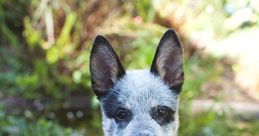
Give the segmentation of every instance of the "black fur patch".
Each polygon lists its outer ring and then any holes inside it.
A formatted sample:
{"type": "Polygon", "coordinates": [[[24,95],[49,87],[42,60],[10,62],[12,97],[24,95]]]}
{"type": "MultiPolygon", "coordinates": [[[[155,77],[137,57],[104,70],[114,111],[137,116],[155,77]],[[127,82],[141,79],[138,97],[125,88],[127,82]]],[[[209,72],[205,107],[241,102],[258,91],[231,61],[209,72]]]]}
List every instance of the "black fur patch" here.
{"type": "Polygon", "coordinates": [[[125,128],[132,119],[132,112],[126,108],[125,108],[124,104],[125,106],[124,102],[119,101],[118,98],[119,94],[118,96],[119,91],[109,91],[107,95],[106,96],[101,98],[100,100],[103,106],[103,109],[107,117],[111,119],[114,119],[121,128],[125,128]],[[115,116],[116,116],[116,111],[123,109],[125,112],[126,110],[126,116],[125,120],[117,120],[115,116]]]}

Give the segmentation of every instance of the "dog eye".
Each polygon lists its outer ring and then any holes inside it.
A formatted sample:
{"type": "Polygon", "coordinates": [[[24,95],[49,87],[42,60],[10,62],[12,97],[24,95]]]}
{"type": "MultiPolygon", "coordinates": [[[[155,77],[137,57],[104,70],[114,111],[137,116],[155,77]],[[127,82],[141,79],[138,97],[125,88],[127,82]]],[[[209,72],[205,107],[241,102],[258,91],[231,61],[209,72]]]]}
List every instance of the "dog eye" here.
{"type": "Polygon", "coordinates": [[[159,107],[157,110],[157,116],[161,118],[166,118],[168,116],[169,112],[167,108],[165,107],[159,107]]]}
{"type": "Polygon", "coordinates": [[[130,114],[128,110],[124,109],[119,109],[115,114],[115,119],[119,121],[123,121],[127,119],[127,118],[130,114]]]}

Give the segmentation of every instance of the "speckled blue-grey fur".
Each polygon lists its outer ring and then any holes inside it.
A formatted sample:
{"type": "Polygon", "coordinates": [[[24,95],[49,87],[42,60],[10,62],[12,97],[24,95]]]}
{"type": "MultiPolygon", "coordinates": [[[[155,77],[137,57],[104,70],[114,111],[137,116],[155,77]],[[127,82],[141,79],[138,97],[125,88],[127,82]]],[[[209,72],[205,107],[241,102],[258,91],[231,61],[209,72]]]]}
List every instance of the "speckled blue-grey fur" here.
{"type": "Polygon", "coordinates": [[[113,50],[109,42],[104,37],[100,36],[96,38],[91,54],[90,65],[93,89],[95,93],[100,101],[102,114],[102,123],[105,136],[177,136],[179,125],[178,109],[179,95],[183,83],[182,48],[178,39],[174,31],[172,30],[168,30],[161,39],[152,65],[151,70],[134,70],[125,72],[116,54],[113,50]],[[119,109],[127,110],[123,114],[125,118],[123,121],[119,120],[115,117],[119,109]],[[157,115],[157,110],[161,107],[166,108],[166,116],[162,118],[157,115]]]}

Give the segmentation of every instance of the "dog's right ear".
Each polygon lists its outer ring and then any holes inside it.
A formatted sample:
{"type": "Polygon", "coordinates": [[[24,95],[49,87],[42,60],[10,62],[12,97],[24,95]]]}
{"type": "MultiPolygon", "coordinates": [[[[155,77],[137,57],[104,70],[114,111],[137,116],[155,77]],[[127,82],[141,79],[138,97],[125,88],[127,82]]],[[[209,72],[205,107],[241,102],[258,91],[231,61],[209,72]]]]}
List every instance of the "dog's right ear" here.
{"type": "Polygon", "coordinates": [[[106,94],[109,90],[119,79],[125,75],[125,71],[123,68],[117,55],[113,49],[109,42],[105,37],[101,36],[97,36],[94,41],[90,57],[90,71],[91,75],[92,87],[94,92],[97,96],[99,98],[106,94]]]}

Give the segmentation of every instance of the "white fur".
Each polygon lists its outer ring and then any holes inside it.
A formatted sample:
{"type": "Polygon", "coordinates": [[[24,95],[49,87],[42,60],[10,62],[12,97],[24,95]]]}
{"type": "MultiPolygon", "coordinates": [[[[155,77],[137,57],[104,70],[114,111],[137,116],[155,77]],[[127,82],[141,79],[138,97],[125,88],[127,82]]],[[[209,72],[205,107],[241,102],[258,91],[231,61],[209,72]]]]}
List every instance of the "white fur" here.
{"type": "Polygon", "coordinates": [[[179,124],[178,117],[178,95],[171,90],[170,90],[168,85],[166,85],[160,77],[154,75],[147,70],[136,70],[132,71],[128,71],[126,75],[116,83],[113,89],[121,90],[118,97],[121,101],[125,102],[125,107],[131,110],[133,114],[133,118],[124,130],[117,128],[116,123],[114,119],[110,119],[103,114],[103,128],[106,136],[131,136],[140,131],[153,130],[155,136],[176,136],[179,124]],[[175,121],[167,125],[162,127],[153,120],[149,114],[150,108],[158,105],[162,105],[170,107],[176,111],[175,116],[175,121]]]}

